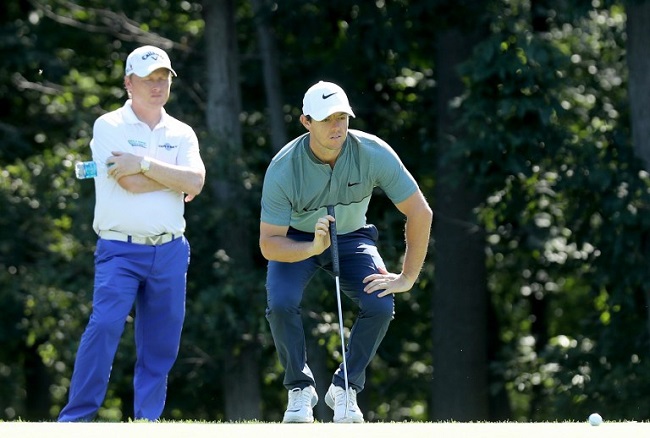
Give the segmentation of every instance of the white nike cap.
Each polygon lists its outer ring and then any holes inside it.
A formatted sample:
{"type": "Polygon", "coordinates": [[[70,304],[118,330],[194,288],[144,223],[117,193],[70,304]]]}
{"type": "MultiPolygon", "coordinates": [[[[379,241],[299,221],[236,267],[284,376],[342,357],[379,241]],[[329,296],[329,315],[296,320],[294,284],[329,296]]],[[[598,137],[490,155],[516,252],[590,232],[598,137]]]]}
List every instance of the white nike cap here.
{"type": "Polygon", "coordinates": [[[159,68],[166,68],[175,76],[177,76],[175,71],[172,68],[170,59],[166,52],[159,48],[154,46],[147,45],[137,48],[128,55],[125,70],[125,75],[135,74],[140,77],[145,77],[152,73],[159,68]]]}
{"type": "Polygon", "coordinates": [[[341,87],[331,82],[319,81],[318,83],[310,87],[305,94],[303,101],[303,114],[311,116],[315,121],[321,121],[333,114],[339,112],[343,112],[348,114],[353,117],[356,117],[351,108],[346,94],[341,87]]]}

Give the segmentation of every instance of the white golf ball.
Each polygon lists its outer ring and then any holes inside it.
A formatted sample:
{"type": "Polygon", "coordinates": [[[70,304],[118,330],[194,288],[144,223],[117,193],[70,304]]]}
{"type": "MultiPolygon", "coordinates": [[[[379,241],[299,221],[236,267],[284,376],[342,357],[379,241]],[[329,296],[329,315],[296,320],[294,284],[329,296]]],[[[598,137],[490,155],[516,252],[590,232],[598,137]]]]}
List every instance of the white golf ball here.
{"type": "Polygon", "coordinates": [[[603,420],[600,414],[596,413],[592,413],[588,418],[589,423],[593,426],[597,426],[601,425],[603,420]]]}

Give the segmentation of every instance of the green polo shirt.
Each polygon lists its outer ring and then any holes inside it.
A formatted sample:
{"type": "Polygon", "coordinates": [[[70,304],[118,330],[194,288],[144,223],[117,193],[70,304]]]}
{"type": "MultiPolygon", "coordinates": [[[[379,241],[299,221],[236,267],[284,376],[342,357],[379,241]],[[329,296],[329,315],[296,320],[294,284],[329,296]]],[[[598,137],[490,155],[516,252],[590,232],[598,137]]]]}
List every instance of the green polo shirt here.
{"type": "Polygon", "coordinates": [[[327,214],[326,206],[335,205],[337,234],[345,234],[366,226],[366,215],[369,202],[375,187],[381,188],[394,204],[400,203],[416,192],[418,186],[393,149],[385,142],[377,137],[358,130],[349,130],[340,155],[333,169],[327,164],[320,161],[309,148],[309,133],[304,134],[286,145],[272,160],[265,175],[261,205],[261,221],[272,225],[289,226],[301,231],[313,233],[317,219],[327,214]]]}

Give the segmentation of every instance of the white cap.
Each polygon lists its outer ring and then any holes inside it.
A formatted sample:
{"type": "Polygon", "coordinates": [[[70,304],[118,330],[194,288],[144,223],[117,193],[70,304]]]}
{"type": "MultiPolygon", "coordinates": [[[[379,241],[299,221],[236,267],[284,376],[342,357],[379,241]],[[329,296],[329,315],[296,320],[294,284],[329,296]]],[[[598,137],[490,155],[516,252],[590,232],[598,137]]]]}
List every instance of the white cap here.
{"type": "Polygon", "coordinates": [[[166,52],[159,48],[154,46],[147,45],[138,48],[131,52],[127,58],[125,70],[125,75],[135,74],[140,77],[145,77],[160,68],[166,68],[175,76],[177,76],[175,71],[172,69],[170,59],[166,52]]]}
{"type": "Polygon", "coordinates": [[[320,121],[337,112],[343,112],[355,117],[349,103],[348,98],[343,89],[337,85],[331,82],[319,81],[318,83],[310,87],[305,94],[303,101],[303,114],[311,116],[315,121],[320,121]]]}

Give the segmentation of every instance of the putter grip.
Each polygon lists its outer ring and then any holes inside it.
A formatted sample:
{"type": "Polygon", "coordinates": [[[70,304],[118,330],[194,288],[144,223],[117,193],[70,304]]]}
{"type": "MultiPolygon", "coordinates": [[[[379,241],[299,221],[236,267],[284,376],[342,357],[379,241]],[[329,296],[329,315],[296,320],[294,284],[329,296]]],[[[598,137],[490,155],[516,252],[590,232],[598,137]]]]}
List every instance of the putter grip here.
{"type": "MultiPolygon", "coordinates": [[[[336,222],[330,222],[330,229],[331,249],[333,269],[335,276],[339,276],[340,274],[339,253],[338,250],[338,242],[337,235],[336,222]]],[[[331,206],[327,206],[327,213],[335,218],[334,206],[329,205],[331,206]]]]}

